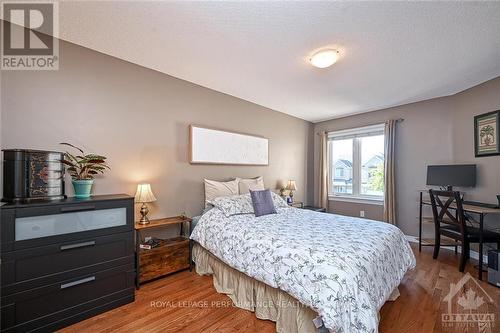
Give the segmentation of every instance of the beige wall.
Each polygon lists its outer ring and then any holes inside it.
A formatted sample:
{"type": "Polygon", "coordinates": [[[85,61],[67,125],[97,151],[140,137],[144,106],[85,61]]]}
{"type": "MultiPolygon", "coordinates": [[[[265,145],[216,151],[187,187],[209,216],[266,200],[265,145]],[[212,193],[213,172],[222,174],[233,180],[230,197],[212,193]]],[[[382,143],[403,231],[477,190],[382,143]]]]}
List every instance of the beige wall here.
{"type": "MultiPolygon", "coordinates": [[[[336,130],[359,127],[370,124],[383,122],[388,119],[405,118],[404,122],[400,123],[397,130],[396,165],[397,214],[399,227],[407,234],[417,236],[418,232],[418,189],[425,188],[426,176],[426,166],[430,164],[461,163],[474,163],[478,165],[478,186],[473,189],[465,189],[469,200],[495,202],[497,194],[500,194],[500,178],[497,173],[500,168],[500,156],[478,158],[474,158],[473,135],[473,119],[476,115],[500,109],[500,77],[453,96],[440,98],[343,118],[315,124],[315,132],[326,130],[336,130]]],[[[359,217],[359,210],[365,210],[368,218],[379,219],[382,215],[383,206],[378,206],[330,201],[330,211],[359,217]]],[[[317,185],[317,170],[318,139],[315,135],[315,158],[314,179],[317,185]]],[[[488,223],[491,228],[499,228],[498,220],[491,218],[488,223]]],[[[432,226],[427,226],[424,235],[432,235],[432,226]]],[[[431,214],[428,210],[425,214],[431,214]]]]}
{"type": "Polygon", "coordinates": [[[471,200],[478,201],[496,203],[496,195],[500,195],[500,156],[496,156],[475,158],[474,151],[474,124],[473,117],[490,111],[500,110],[500,77],[455,95],[453,99],[453,133],[454,131],[453,152],[454,162],[459,163],[472,163],[477,164],[478,170],[477,186],[473,189],[467,189],[467,198],[471,200]]]}
{"type": "MultiPolygon", "coordinates": [[[[312,161],[312,124],[302,120],[151,70],[65,42],[60,42],[60,71],[20,71],[2,72],[1,131],[2,148],[62,149],[57,143],[65,141],[81,146],[89,151],[106,155],[112,170],[103,177],[96,180],[94,194],[115,193],[134,193],[138,182],[150,182],[158,200],[152,207],[152,217],[161,217],[185,212],[191,215],[200,213],[203,205],[203,178],[222,179],[263,175],[267,186],[273,189],[288,179],[296,179],[299,189],[295,198],[307,201],[312,184],[308,182],[308,173],[312,178],[312,169],[308,171],[312,161]],[[266,167],[189,165],[188,160],[188,125],[192,123],[260,135],[270,139],[270,164],[266,167]]],[[[67,183],[68,194],[72,195],[72,187],[67,183]]]]}
{"type": "Polygon", "coordinates": [[[361,212],[364,212],[364,218],[375,220],[383,220],[383,206],[374,204],[369,204],[350,202],[342,202],[330,200],[328,210],[337,214],[352,216],[361,217],[361,212]]]}

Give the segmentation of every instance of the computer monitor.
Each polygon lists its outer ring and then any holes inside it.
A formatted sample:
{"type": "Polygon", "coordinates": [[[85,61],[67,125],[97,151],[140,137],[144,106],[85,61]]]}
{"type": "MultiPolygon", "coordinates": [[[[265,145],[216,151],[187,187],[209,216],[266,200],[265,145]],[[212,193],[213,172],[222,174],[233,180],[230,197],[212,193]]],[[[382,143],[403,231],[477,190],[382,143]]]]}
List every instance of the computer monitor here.
{"type": "Polygon", "coordinates": [[[476,184],[476,164],[468,164],[466,165],[429,165],[427,171],[427,185],[445,187],[449,190],[453,190],[453,186],[464,187],[474,187],[476,184]]]}

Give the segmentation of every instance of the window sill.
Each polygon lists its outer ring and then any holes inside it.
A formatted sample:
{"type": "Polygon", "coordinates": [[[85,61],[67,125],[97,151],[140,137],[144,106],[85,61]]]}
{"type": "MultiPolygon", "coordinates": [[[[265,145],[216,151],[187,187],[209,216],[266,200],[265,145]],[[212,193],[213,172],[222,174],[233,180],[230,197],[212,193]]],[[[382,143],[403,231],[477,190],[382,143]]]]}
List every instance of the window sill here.
{"type": "Polygon", "coordinates": [[[356,203],[367,204],[383,206],[384,204],[384,200],[382,199],[372,198],[366,197],[346,196],[334,196],[330,195],[328,198],[330,202],[331,201],[345,202],[356,203]]]}

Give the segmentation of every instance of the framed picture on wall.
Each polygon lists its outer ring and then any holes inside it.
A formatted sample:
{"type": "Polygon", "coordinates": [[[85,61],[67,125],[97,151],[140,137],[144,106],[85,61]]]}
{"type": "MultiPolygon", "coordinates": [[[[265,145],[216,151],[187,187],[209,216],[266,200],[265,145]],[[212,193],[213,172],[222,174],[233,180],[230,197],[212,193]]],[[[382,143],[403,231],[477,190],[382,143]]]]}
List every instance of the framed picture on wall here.
{"type": "Polygon", "coordinates": [[[500,135],[500,124],[499,120],[500,116],[500,110],[476,116],[474,118],[475,156],[478,157],[500,155],[500,147],[499,143],[500,135]]]}
{"type": "Polygon", "coordinates": [[[216,129],[194,125],[190,125],[190,164],[197,164],[243,165],[266,166],[269,164],[269,139],[258,136],[230,131],[216,129]]]}

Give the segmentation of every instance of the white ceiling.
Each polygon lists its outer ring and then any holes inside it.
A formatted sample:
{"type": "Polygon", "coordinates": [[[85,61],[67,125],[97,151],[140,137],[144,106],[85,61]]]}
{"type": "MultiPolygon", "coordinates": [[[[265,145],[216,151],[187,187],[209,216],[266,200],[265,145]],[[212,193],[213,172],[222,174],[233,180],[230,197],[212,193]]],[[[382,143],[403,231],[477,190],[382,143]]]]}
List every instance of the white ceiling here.
{"type": "Polygon", "coordinates": [[[79,1],[60,3],[60,38],[221,92],[223,92],[313,122],[369,111],[452,94],[500,75],[500,2],[197,2],[117,2],[79,1]],[[339,62],[329,69],[315,69],[307,62],[310,52],[326,46],[338,48],[342,53],[339,62]]]}

